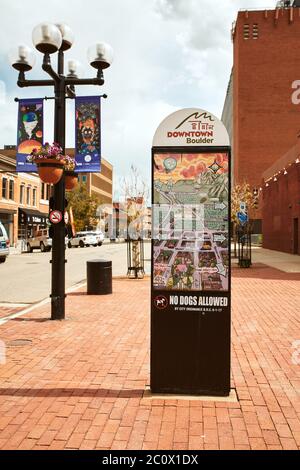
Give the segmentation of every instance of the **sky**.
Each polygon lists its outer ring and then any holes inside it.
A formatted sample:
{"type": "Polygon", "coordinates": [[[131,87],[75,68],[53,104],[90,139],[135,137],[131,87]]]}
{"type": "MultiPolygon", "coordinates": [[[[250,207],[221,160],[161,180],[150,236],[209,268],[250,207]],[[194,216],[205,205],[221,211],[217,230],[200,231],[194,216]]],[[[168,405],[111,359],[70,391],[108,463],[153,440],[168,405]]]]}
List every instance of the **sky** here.
{"type": "MultiPolygon", "coordinates": [[[[87,48],[100,40],[108,43],[114,48],[114,62],[105,72],[105,84],[101,87],[77,87],[77,94],[82,96],[106,93],[109,97],[102,101],[102,155],[114,165],[114,185],[115,199],[119,196],[119,179],[129,174],[131,165],[135,165],[144,179],[150,180],[151,166],[150,162],[152,139],[157,127],[167,115],[182,108],[197,107],[207,110],[221,117],[228,82],[232,65],[231,27],[239,9],[262,9],[275,7],[275,0],[165,0],[63,0],[0,0],[0,120],[1,124],[0,145],[16,143],[17,104],[13,97],[38,97],[51,96],[51,88],[37,88],[19,89],[16,84],[17,72],[10,67],[7,56],[10,49],[20,44],[32,45],[31,33],[34,27],[41,22],[65,22],[71,27],[75,35],[74,45],[66,54],[66,59],[77,59],[82,63],[83,78],[95,76],[95,70],[89,66],[86,54],[87,48]]],[[[70,147],[74,147],[74,102],[68,99],[66,144],[70,147]]],[[[45,139],[53,142],[53,102],[47,101],[45,105],[45,139]]],[[[40,67],[42,55],[36,51],[37,62],[33,70],[27,74],[29,79],[47,78],[40,67]]]]}

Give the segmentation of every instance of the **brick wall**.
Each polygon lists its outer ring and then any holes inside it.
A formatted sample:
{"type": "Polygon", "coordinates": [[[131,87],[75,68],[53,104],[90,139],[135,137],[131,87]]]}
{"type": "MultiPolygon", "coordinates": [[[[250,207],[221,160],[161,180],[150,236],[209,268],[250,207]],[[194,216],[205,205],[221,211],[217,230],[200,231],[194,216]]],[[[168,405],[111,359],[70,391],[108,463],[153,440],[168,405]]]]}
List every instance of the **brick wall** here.
{"type": "Polygon", "coordinates": [[[234,107],[234,174],[236,183],[246,181],[253,187],[259,187],[262,173],[290,149],[294,142],[300,127],[300,106],[293,105],[291,100],[293,81],[300,79],[299,56],[300,32],[300,8],[263,11],[239,12],[233,37],[234,45],[233,93],[234,107]]]}
{"type": "Polygon", "coordinates": [[[263,191],[263,247],[266,248],[300,255],[300,164],[294,163],[288,170],[287,176],[282,173],[277,177],[277,181],[272,180],[268,182],[269,186],[267,188],[264,184],[263,191]],[[294,229],[295,219],[298,219],[298,246],[297,253],[295,252],[296,244],[294,229]]]}

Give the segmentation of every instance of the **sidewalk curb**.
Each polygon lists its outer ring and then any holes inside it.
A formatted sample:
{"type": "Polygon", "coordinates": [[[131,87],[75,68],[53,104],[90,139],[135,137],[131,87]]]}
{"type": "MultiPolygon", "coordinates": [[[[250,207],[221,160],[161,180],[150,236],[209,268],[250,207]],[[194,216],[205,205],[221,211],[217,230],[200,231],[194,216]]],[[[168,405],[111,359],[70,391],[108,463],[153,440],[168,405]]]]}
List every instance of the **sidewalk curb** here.
{"type": "MultiPolygon", "coordinates": [[[[18,312],[2,318],[0,320],[0,326],[15,318],[17,318],[26,314],[29,313],[37,308],[41,307],[50,303],[51,299],[52,298],[48,297],[44,299],[43,299],[18,312]]],[[[78,282],[80,283],[75,284],[66,290],[66,294],[68,294],[73,292],[87,285],[87,281],[85,280],[83,281],[78,282]]],[[[121,276],[113,276],[113,281],[114,279],[119,280],[129,280],[128,276],[123,275],[119,275],[121,276]]],[[[150,279],[152,275],[148,274],[141,279],[130,279],[133,280],[140,281],[146,278],[146,279],[150,279]]]]}
{"type": "MultiPolygon", "coordinates": [[[[17,318],[26,314],[32,311],[49,303],[50,303],[51,299],[52,298],[48,297],[44,299],[35,303],[29,307],[16,313],[0,319],[0,326],[15,318],[17,318]]],[[[81,282],[72,286],[66,290],[66,294],[73,292],[82,287],[87,283],[82,281],[81,282]]]]}

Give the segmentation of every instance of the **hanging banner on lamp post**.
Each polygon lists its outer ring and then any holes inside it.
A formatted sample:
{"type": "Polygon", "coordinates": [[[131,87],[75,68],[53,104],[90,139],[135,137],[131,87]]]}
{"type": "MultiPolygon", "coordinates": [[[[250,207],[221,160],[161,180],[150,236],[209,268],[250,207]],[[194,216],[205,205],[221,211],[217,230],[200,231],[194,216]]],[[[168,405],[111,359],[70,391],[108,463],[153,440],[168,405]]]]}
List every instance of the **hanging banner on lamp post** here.
{"type": "Polygon", "coordinates": [[[35,98],[33,99],[23,99],[19,101],[18,116],[17,143],[17,166],[16,170],[19,172],[36,172],[37,168],[35,164],[28,162],[27,159],[33,149],[35,148],[39,149],[43,144],[43,99],[39,98],[35,98]]]}
{"type": "Polygon", "coordinates": [[[100,120],[100,96],[93,96],[91,97],[77,97],[75,101],[75,130],[76,146],[75,150],[76,172],[100,172],[101,168],[101,143],[100,120]]]}

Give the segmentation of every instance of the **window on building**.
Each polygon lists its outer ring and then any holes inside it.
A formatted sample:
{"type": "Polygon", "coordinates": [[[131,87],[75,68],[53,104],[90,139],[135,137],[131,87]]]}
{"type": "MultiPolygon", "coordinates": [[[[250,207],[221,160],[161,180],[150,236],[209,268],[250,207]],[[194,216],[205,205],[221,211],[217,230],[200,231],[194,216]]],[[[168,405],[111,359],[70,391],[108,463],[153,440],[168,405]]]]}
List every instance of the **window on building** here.
{"type": "Polygon", "coordinates": [[[82,175],[82,183],[86,183],[87,181],[87,176],[86,175],[82,175]]]}
{"type": "Polygon", "coordinates": [[[35,188],[33,188],[33,206],[37,206],[37,189],[35,188]]]}
{"type": "Polygon", "coordinates": [[[253,39],[258,39],[259,30],[258,29],[258,24],[253,24],[253,39]]]}
{"type": "Polygon", "coordinates": [[[250,29],[249,24],[244,24],[244,26],[243,35],[245,40],[248,39],[249,39],[250,33],[250,29]]]}
{"type": "Polygon", "coordinates": [[[24,185],[21,185],[20,188],[20,204],[23,204],[24,202],[24,192],[25,188],[24,185]]]}
{"type": "Polygon", "coordinates": [[[7,197],[7,178],[4,178],[3,176],[2,181],[2,198],[6,199],[7,197]]]}
{"type": "Polygon", "coordinates": [[[45,183],[42,183],[41,186],[41,199],[44,200],[45,198],[45,183]]]}
{"type": "Polygon", "coordinates": [[[14,180],[10,180],[9,183],[9,198],[10,200],[14,200],[14,180]]]}
{"type": "Polygon", "coordinates": [[[46,185],[46,199],[49,200],[50,198],[50,193],[51,187],[50,185],[46,185]]]}
{"type": "Polygon", "coordinates": [[[26,192],[26,204],[29,205],[30,205],[30,198],[31,188],[29,187],[27,187],[26,192]]]}

